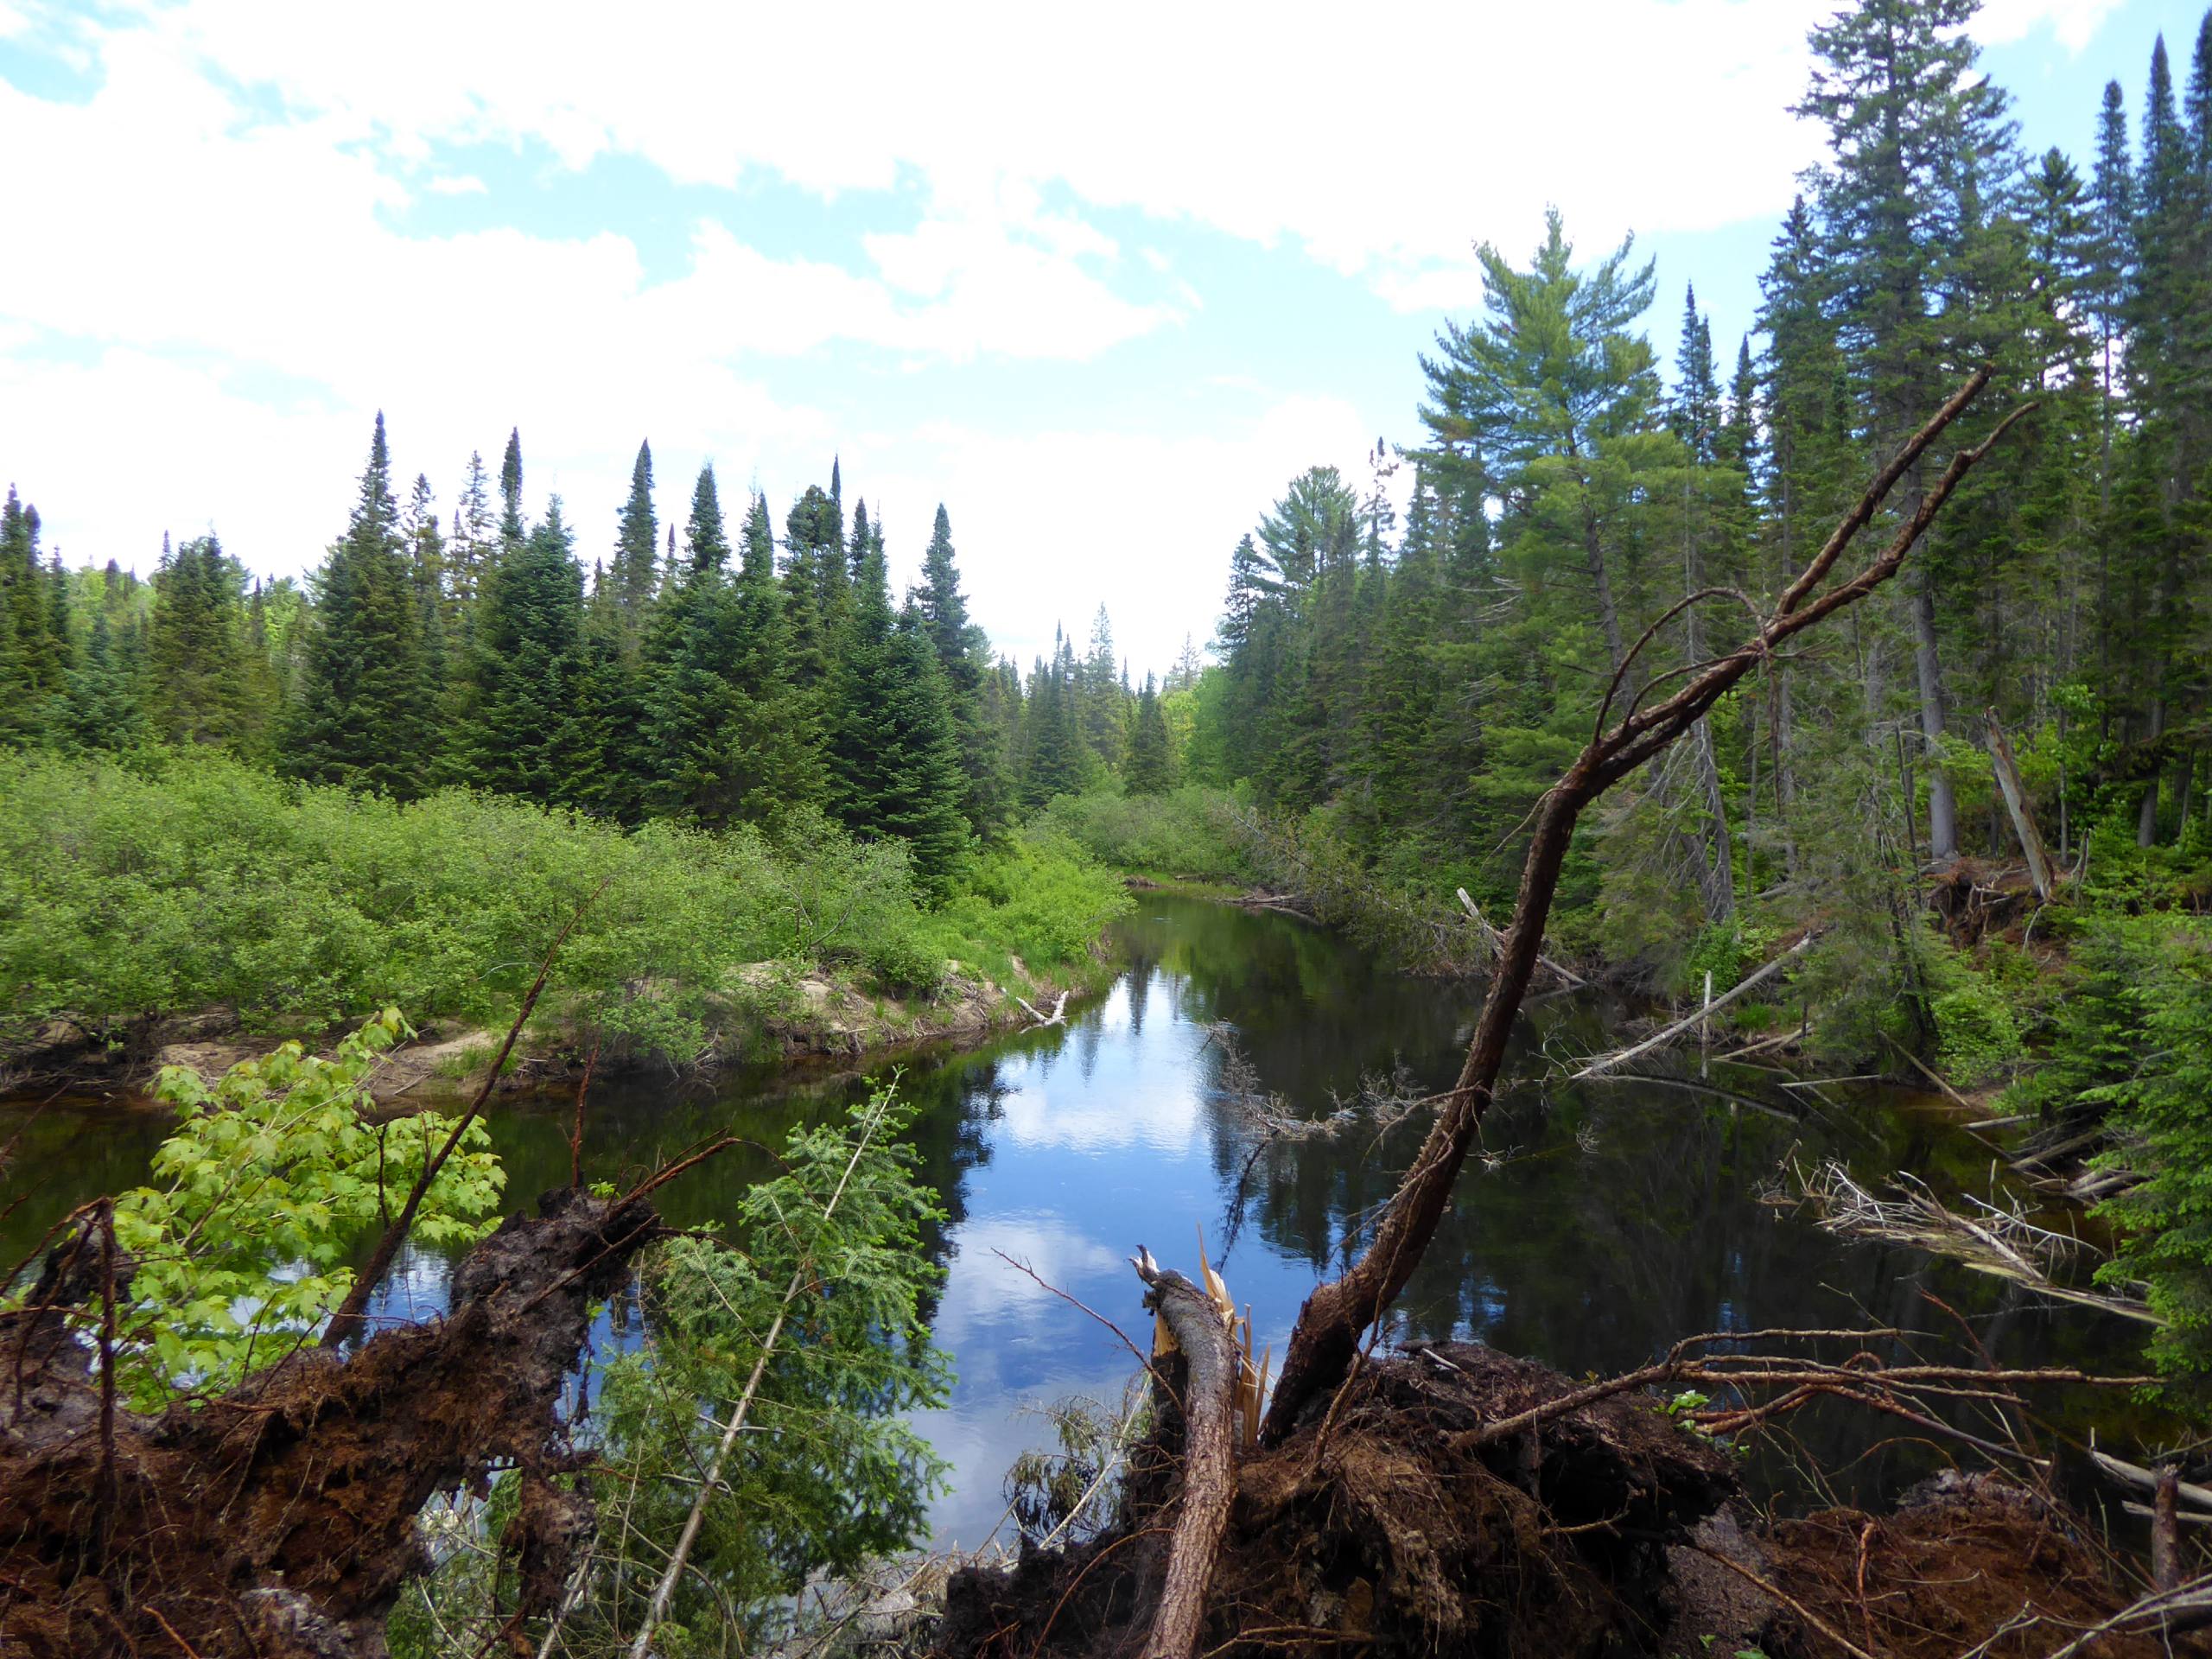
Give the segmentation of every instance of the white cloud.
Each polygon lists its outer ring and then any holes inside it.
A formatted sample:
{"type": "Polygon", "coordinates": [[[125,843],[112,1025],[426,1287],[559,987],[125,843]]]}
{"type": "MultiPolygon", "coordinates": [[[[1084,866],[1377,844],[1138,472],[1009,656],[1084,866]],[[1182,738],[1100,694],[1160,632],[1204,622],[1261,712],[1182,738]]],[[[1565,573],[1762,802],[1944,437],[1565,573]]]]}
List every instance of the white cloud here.
{"type": "MultiPolygon", "coordinates": [[[[1373,422],[1344,399],[1304,394],[1287,356],[1241,421],[1196,429],[1166,396],[1147,429],[1095,429],[1073,378],[1055,395],[871,436],[764,381],[842,342],[935,369],[995,357],[1080,364],[1235,302],[1193,285],[1194,261],[1145,241],[1131,257],[1098,220],[1111,208],[1302,250],[1408,310],[1475,298],[1471,238],[1524,251],[1554,200],[1586,252],[1609,247],[1624,228],[1694,231],[1777,210],[1819,135],[1786,113],[1805,82],[1804,31],[1834,0],[1567,0],[1546,8],[1436,4],[1363,31],[1318,6],[1070,8],[868,6],[842,18],[828,59],[821,13],[650,3],[610,16],[578,0],[524,7],[401,0],[347,19],[285,0],[193,0],[82,12],[0,0],[0,30],[100,72],[88,102],[43,101],[0,81],[0,154],[41,158],[10,175],[10,212],[48,232],[0,293],[0,450],[75,556],[149,558],[161,531],[219,523],[234,551],[265,570],[304,569],[338,526],[374,407],[386,407],[404,473],[424,467],[448,497],[461,460],[521,420],[533,494],[562,489],[589,555],[603,542],[639,432],[681,438],[658,457],[668,510],[702,454],[785,499],[841,445],[850,476],[918,537],[938,499],[948,502],[980,617],[1023,662],[1106,598],[1140,672],[1210,626],[1228,548],[1293,472],[1325,459],[1356,477],[1373,422]],[[565,166],[620,152],[683,182],[743,185],[773,177],[831,197],[893,191],[851,262],[765,253],[732,218],[698,219],[683,272],[662,278],[622,234],[405,233],[413,193],[499,199],[451,150],[467,143],[543,146],[565,166]]],[[[2044,29],[2078,49],[2115,0],[1992,0],[1982,34],[2008,39],[2044,29]]]]}
{"type": "MultiPolygon", "coordinates": [[[[883,3],[844,14],[831,81],[790,69],[822,60],[822,16],[805,9],[709,8],[669,0],[628,8],[618,29],[582,2],[518,10],[395,0],[361,31],[333,30],[325,13],[275,0],[193,0],[156,18],[163,35],[309,109],[348,115],[402,138],[543,142],[571,165],[610,150],[638,154],[682,181],[729,184],[763,171],[825,194],[886,188],[912,168],[939,200],[968,207],[1058,182],[1087,201],[1196,221],[1260,242],[1293,236],[1332,266],[1382,276],[1462,260],[1470,238],[1525,242],[1548,200],[1562,203],[1594,245],[1626,230],[1700,231],[1781,208],[1818,137],[1787,111],[1805,85],[1805,30],[1833,10],[1833,0],[1568,0],[1540,8],[1435,3],[1394,12],[1389,27],[1347,31],[1340,11],[1315,5],[1142,3],[1107,13],[995,1],[953,12],[883,3]],[[1229,94],[1224,70],[1263,97],[1229,94]]],[[[2044,25],[2078,50],[2117,0],[1992,0],[1982,33],[2005,40],[2044,25]]]]}
{"type": "Polygon", "coordinates": [[[1986,0],[1973,26],[1976,39],[1993,44],[2008,43],[2023,38],[2040,28],[2048,28],[2070,54],[2083,51],[2110,15],[2119,9],[2122,0],[1986,0]]]}

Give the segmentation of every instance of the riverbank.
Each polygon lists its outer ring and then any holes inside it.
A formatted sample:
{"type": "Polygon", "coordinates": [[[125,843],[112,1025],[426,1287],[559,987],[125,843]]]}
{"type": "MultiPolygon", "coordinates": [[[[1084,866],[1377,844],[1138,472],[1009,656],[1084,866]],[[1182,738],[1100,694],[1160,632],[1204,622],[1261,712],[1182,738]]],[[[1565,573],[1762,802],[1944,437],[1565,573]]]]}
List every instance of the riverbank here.
{"type": "MultiPolygon", "coordinates": [[[[1048,974],[1031,974],[1017,957],[1014,983],[952,973],[929,994],[902,995],[859,979],[778,961],[748,964],[734,971],[712,1052],[696,1058],[688,1070],[709,1076],[724,1064],[778,1063],[794,1069],[880,1058],[928,1044],[972,1043],[1030,1026],[1062,995],[1077,999],[1103,988],[1117,969],[1103,943],[1090,960],[1048,974]]],[[[38,1042],[18,1046],[0,1078],[0,1092],[21,1094],[46,1090],[130,1095],[146,1093],[162,1068],[182,1065],[212,1084],[234,1065],[271,1052],[285,1038],[248,1031],[233,1010],[214,1007],[189,1016],[148,1023],[136,1045],[111,1045],[60,1021],[38,1042]]],[[[372,1099],[390,1107],[429,1104],[478,1091],[505,1032],[467,1022],[431,1020],[418,1026],[416,1039],[388,1052],[366,1085],[372,1099]]],[[[519,1040],[498,1084],[500,1092],[526,1091],[575,1081],[590,1060],[588,1046],[575,1032],[531,1029],[519,1040]]],[[[627,1054],[594,1067],[601,1076],[651,1070],[641,1058],[627,1054]]],[[[308,1039],[315,1052],[334,1050],[342,1029],[308,1039]]]]}
{"type": "Polygon", "coordinates": [[[166,1062],[210,1069],[289,1039],[329,1043],[372,1010],[394,1007],[429,1036],[403,1090],[461,1078],[494,1046],[557,938],[550,976],[523,1044],[519,1077],[546,1081],[596,1052],[602,1072],[656,1068],[686,1073],[794,1055],[853,1056],[894,1044],[1013,1029],[1028,1019],[1020,1004],[1103,984],[1102,933],[1132,902],[1119,879],[1051,831],[1023,831],[969,851],[951,891],[931,898],[917,886],[903,842],[858,839],[816,814],[711,832],[656,823],[634,830],[509,799],[448,790],[413,802],[288,784],[215,753],[175,751],[118,762],[0,756],[0,1076],[17,1090],[85,1081],[120,1087],[166,1062]]]}

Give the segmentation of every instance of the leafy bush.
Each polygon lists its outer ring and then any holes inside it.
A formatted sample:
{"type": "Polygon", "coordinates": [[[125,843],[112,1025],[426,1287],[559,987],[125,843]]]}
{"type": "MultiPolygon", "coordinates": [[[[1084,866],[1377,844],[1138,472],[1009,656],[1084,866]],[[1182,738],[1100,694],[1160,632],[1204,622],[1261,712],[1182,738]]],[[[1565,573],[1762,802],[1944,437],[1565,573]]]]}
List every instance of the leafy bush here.
{"type": "MultiPolygon", "coordinates": [[[[151,1409],[181,1388],[221,1389],[278,1361],[316,1331],[353,1287],[355,1249],[378,1230],[452,1130],[454,1120],[432,1112],[374,1123],[363,1116],[366,1083],[382,1052],[410,1032],[397,1010],[387,1009],[345,1039],[327,1061],[304,1054],[296,1043],[233,1067],[211,1089],[191,1070],[165,1067],[155,1092],[179,1109],[179,1125],[152,1158],[153,1183],[114,1199],[114,1243],[137,1263],[118,1313],[118,1373],[135,1402],[151,1409]]],[[[480,1122],[471,1125],[425,1193],[411,1236],[430,1246],[470,1243],[487,1230],[505,1179],[480,1122]]]]}
{"type": "Polygon", "coordinates": [[[931,914],[918,904],[904,843],[859,841],[818,816],[792,819],[772,840],[747,827],[714,836],[658,822],[635,831],[505,798],[450,791],[411,804],[283,783],[239,762],[201,750],[154,756],[131,766],[33,755],[0,756],[0,1044],[26,1039],[60,1018],[112,1040],[144,1020],[226,1006],[252,1030],[312,1033],[383,1006],[405,1006],[419,1016],[499,1024],[511,1011],[560,927],[591,900],[563,951],[546,1017],[591,1028],[620,1053],[692,1058],[733,1010],[727,988],[736,968],[776,960],[852,966],[899,987],[935,985],[947,959],[1001,959],[1011,949],[1039,963],[1072,960],[1124,900],[1071,842],[1027,844],[984,861],[981,887],[931,914]]]}
{"type": "Polygon", "coordinates": [[[1225,821],[1234,799],[1224,791],[1188,785],[1162,795],[1128,796],[1107,792],[1056,797],[1042,812],[1039,823],[1063,836],[1097,860],[1119,870],[1230,883],[1249,880],[1254,874],[1225,821]]]}
{"type": "Polygon", "coordinates": [[[1946,1075],[1960,1084],[1976,1084],[1999,1075],[2022,1058],[2024,1046],[2012,1003],[1999,985],[1944,948],[1929,951],[1930,978],[1935,990],[1929,1003],[1936,1025],[1939,1065],[1946,1075]]]}

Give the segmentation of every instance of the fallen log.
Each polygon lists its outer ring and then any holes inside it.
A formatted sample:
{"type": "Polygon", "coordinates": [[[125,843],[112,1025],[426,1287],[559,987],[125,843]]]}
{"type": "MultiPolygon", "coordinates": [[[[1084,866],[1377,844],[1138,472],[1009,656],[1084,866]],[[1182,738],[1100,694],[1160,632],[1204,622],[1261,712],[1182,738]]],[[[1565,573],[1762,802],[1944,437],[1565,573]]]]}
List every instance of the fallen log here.
{"type": "MultiPolygon", "coordinates": [[[[87,1230],[62,1243],[49,1258],[47,1294],[0,1319],[0,1649],[106,1657],[185,1652],[208,1659],[381,1659],[385,1618],[406,1581],[426,1568],[416,1516],[436,1494],[484,1491],[495,1470],[518,1470],[524,1498],[500,1546],[519,1565],[518,1618],[552,1613],[594,1519],[588,1496],[555,1483],[586,1461],[569,1443],[559,1405],[588,1330],[589,1307],[620,1287],[633,1254],[663,1230],[650,1204],[563,1187],[543,1196],[536,1218],[512,1217],[455,1267],[448,1317],[375,1335],[348,1357],[307,1344],[228,1393],[143,1414],[115,1405],[67,1318],[103,1294],[100,1253],[87,1230]],[[110,1501],[86,1504],[97,1483],[110,1501]]],[[[116,1257],[114,1280],[127,1284],[130,1262],[116,1257]]]]}
{"type": "Polygon", "coordinates": [[[1147,1301],[1167,1325],[1186,1364],[1182,1401],[1185,1437],[1179,1510],[1173,1530],[1166,1573],[1141,1659],[1191,1659],[1205,1616],[1207,1588],[1236,1489],[1232,1467],[1236,1417],[1232,1403],[1238,1363],[1218,1301],[1183,1274],[1160,1267],[1142,1249],[1131,1263],[1147,1288],[1147,1301]]]}
{"type": "Polygon", "coordinates": [[[1709,1018],[1711,1014],[1730,1005],[1780,972],[1786,965],[1806,951],[1819,938],[1818,931],[1810,931],[1723,995],[1701,1004],[1698,1011],[1672,1024],[1649,1039],[1629,1048],[1599,1057],[1570,1077],[1569,1081],[1588,1080],[1669,1043],[1709,1018]]]}
{"type": "Polygon", "coordinates": [[[1014,999],[1033,1020],[1032,1030],[1065,1023],[1065,1015],[1069,994],[1064,990],[1059,995],[1050,1014],[1045,1014],[1025,999],[1017,995],[1014,999]]]}

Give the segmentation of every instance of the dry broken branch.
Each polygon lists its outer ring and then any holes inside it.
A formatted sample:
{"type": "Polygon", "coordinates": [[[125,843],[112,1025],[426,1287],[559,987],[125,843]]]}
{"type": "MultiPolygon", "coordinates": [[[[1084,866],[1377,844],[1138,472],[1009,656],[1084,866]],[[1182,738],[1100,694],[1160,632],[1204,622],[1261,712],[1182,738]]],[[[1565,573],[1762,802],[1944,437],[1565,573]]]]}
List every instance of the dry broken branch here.
{"type": "Polygon", "coordinates": [[[1595,1058],[1571,1076],[1568,1081],[1581,1081],[1594,1077],[1669,1044],[1774,976],[1811,947],[1820,935],[1811,931],[1723,995],[1701,1004],[1698,1011],[1670,1025],[1642,1043],[1595,1058]]]}
{"type": "Polygon", "coordinates": [[[1921,499],[1885,550],[1851,578],[1822,589],[1841,553],[1876,513],[1892,488],[1986,386],[1993,372],[1986,365],[1975,373],[1891,459],[1749,639],[1702,667],[1663,701],[1631,709],[1609,728],[1601,727],[1537,808],[1514,913],[1462,1071],[1420,1154],[1402,1180],[1370,1247],[1342,1277],[1319,1286],[1301,1309],[1262,1435],[1271,1445],[1285,1440],[1309,1403],[1331,1392],[1342,1379],[1360,1339],[1408,1282],[1449,1203],[1451,1190],[1476,1139],[1503,1065],[1510,1033],[1536,968],[1545,925],[1576,822],[1583,810],[1611,786],[1662,752],[1782,644],[1873,592],[1894,576],[1963,479],[2028,408],[2015,410],[1983,442],[1959,452],[1921,499]]]}
{"type": "Polygon", "coordinates": [[[1180,1508],[1172,1535],[1167,1569],[1142,1659],[1191,1659],[1205,1615],[1207,1586],[1236,1489],[1231,1470],[1236,1421],[1234,1391],[1239,1361],[1217,1299],[1177,1271],[1160,1268],[1146,1250],[1131,1262],[1147,1289],[1147,1299],[1172,1333],[1186,1364],[1183,1395],[1185,1439],[1180,1508]]]}

